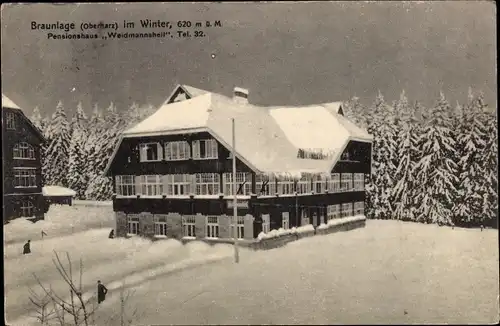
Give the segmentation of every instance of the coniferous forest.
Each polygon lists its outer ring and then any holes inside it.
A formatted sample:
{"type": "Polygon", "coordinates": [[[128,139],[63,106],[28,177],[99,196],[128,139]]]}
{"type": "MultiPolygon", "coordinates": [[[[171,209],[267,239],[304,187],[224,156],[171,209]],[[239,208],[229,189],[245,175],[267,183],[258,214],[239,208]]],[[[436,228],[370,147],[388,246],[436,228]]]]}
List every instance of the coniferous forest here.
{"type": "MultiPolygon", "coordinates": [[[[380,92],[369,107],[360,103],[360,99],[355,97],[344,103],[344,111],[347,117],[374,136],[373,148],[372,175],[366,185],[367,193],[365,208],[367,219],[390,219],[470,227],[480,225],[497,227],[498,215],[498,147],[496,110],[488,106],[482,94],[469,91],[463,103],[450,104],[442,92],[435,98],[433,106],[426,107],[418,101],[410,101],[403,91],[398,99],[389,104],[380,92]]],[[[96,106],[87,110],[92,112],[89,119],[80,103],[75,109],[72,117],[67,116],[63,103],[59,102],[52,117],[42,117],[38,108],[34,109],[31,119],[44,134],[48,140],[44,147],[43,168],[44,184],[69,187],[77,192],[77,199],[98,200],[110,200],[113,192],[111,179],[102,175],[122,131],[153,113],[155,109],[151,106],[141,107],[136,104],[118,114],[117,108],[112,103],[104,110],[96,106]]]]}

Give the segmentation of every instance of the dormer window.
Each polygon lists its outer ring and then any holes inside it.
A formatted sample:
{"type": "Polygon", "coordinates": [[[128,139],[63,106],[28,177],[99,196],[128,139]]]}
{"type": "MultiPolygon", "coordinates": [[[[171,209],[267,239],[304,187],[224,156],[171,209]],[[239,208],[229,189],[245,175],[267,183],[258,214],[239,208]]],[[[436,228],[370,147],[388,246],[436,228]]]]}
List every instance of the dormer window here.
{"type": "Polygon", "coordinates": [[[348,151],[346,151],[342,153],[341,160],[344,161],[349,161],[350,159],[350,155],[348,151]]]}
{"type": "Polygon", "coordinates": [[[144,144],[140,144],[139,148],[140,152],[140,162],[149,162],[160,161],[162,158],[162,149],[159,143],[142,143],[144,144]]]}
{"type": "Polygon", "coordinates": [[[15,114],[11,112],[7,112],[6,115],[6,129],[15,130],[16,128],[15,114]]]}

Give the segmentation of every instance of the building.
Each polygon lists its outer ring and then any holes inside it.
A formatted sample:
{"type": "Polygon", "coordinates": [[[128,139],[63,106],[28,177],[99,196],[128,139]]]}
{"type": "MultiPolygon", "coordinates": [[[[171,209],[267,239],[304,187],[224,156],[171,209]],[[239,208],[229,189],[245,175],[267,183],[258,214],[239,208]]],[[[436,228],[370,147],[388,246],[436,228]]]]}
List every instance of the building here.
{"type": "Polygon", "coordinates": [[[116,236],[136,235],[156,237],[224,239],[230,238],[233,225],[232,162],[231,154],[232,134],[232,118],[235,118],[238,215],[237,227],[239,239],[254,239],[262,231],[311,224],[316,226],[334,218],[364,214],[365,178],[371,173],[371,150],[372,136],[343,117],[341,102],[299,107],[260,107],[248,103],[248,90],[235,87],[233,98],[183,85],[178,85],[168,99],[155,113],[123,133],[106,169],[106,174],[112,177],[116,191],[112,204],[116,215],[116,236]]]}
{"type": "Polygon", "coordinates": [[[61,205],[65,205],[72,206],[72,199],[76,196],[76,192],[73,190],[65,187],[59,186],[47,185],[42,188],[42,192],[45,199],[48,203],[50,205],[56,204],[61,205]]]}
{"type": "Polygon", "coordinates": [[[17,217],[25,217],[34,218],[35,221],[44,218],[44,213],[49,209],[42,194],[41,159],[41,146],[45,140],[39,129],[30,121],[19,107],[2,93],[2,153],[4,189],[4,204],[3,209],[4,219],[4,224],[10,220],[17,217]]]}

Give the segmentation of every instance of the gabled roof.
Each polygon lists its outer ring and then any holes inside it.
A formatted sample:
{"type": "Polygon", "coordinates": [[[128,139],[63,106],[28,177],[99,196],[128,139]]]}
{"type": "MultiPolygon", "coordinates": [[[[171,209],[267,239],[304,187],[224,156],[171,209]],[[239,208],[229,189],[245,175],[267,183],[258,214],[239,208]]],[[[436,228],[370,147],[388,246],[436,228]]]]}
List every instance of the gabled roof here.
{"type": "Polygon", "coordinates": [[[24,113],[22,109],[6,96],[2,93],[2,109],[7,108],[15,110],[19,112],[19,113],[27,122],[32,128],[36,134],[42,141],[46,141],[46,140],[43,134],[24,113]]]}
{"type": "Polygon", "coordinates": [[[188,85],[184,85],[178,84],[167,98],[163,105],[168,104],[173,102],[173,99],[176,94],[180,91],[184,92],[187,96],[187,99],[189,99],[209,93],[209,92],[204,90],[193,87],[188,85]]]}
{"type": "MultiPolygon", "coordinates": [[[[140,137],[206,131],[230,150],[232,141],[232,119],[235,118],[236,142],[236,153],[238,158],[257,173],[329,173],[333,158],[329,160],[302,159],[297,157],[299,149],[320,149],[332,153],[332,157],[338,157],[350,139],[371,142],[373,138],[361,129],[348,122],[346,118],[337,113],[342,103],[337,102],[301,107],[261,107],[246,103],[237,103],[229,97],[203,90],[195,97],[178,102],[170,103],[166,102],[152,115],[123,133],[122,138],[140,137]]],[[[106,170],[108,170],[120,145],[118,144],[106,170]]]]}
{"type": "Polygon", "coordinates": [[[3,93],[2,95],[2,108],[8,108],[21,110],[22,109],[18,106],[6,96],[3,93]]]}

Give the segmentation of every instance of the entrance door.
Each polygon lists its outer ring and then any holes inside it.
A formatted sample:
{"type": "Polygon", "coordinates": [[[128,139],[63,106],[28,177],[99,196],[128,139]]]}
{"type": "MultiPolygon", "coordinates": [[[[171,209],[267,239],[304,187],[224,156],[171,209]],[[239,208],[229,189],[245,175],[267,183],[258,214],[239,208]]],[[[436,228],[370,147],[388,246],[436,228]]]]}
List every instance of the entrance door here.
{"type": "Polygon", "coordinates": [[[313,214],[312,219],[313,217],[313,226],[316,227],[318,226],[318,215],[316,211],[313,214]]]}

